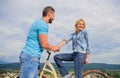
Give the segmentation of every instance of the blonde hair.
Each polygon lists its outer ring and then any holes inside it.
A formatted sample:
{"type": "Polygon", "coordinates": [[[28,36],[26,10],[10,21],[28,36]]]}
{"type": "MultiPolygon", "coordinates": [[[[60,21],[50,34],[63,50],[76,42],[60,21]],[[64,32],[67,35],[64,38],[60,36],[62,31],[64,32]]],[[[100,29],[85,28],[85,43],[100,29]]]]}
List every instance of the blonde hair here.
{"type": "Polygon", "coordinates": [[[86,24],[84,20],[82,19],[78,19],[75,23],[75,29],[77,32],[78,29],[76,27],[77,25],[81,20],[84,24],[84,28],[83,29],[87,28],[86,27],[86,24]]]}

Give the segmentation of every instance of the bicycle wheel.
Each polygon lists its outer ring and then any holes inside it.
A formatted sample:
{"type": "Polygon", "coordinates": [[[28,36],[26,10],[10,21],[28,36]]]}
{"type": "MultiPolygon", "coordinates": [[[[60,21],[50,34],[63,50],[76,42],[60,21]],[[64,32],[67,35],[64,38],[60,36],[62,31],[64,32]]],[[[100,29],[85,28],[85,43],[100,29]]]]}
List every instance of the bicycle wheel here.
{"type": "MultiPolygon", "coordinates": [[[[54,78],[54,77],[50,72],[44,71],[44,72],[41,76],[40,78],[54,78]]],[[[41,74],[40,72],[39,75],[41,74]]]]}
{"type": "Polygon", "coordinates": [[[51,69],[47,66],[44,70],[40,70],[39,73],[39,78],[58,78],[57,75],[56,71],[53,69],[51,69]]]}
{"type": "Polygon", "coordinates": [[[83,78],[108,78],[108,76],[102,72],[98,70],[87,70],[89,71],[85,71],[83,74],[83,78]]]}

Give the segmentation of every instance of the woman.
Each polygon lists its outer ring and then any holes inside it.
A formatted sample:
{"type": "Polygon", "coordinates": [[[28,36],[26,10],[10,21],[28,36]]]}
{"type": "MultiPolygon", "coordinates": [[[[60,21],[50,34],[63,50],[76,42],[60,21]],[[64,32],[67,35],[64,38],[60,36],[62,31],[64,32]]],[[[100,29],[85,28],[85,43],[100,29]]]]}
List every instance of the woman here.
{"type": "Polygon", "coordinates": [[[71,76],[66,69],[63,64],[62,61],[74,61],[74,68],[75,74],[75,78],[82,78],[82,70],[84,63],[88,63],[88,55],[90,52],[88,39],[88,35],[86,29],[85,31],[86,25],[83,19],[80,19],[76,21],[75,25],[75,29],[76,29],[74,33],[71,34],[69,39],[63,39],[63,40],[59,45],[60,48],[64,45],[71,41],[72,41],[72,47],[73,53],[70,53],[58,54],[54,56],[54,59],[57,65],[61,75],[63,78],[71,78],[71,76]]]}

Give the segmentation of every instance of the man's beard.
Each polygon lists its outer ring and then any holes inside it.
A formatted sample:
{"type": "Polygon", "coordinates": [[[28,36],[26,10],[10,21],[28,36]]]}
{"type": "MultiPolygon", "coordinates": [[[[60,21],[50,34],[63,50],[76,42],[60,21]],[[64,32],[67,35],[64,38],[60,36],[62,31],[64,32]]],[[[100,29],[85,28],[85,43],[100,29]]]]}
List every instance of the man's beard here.
{"type": "Polygon", "coordinates": [[[49,23],[51,24],[53,20],[54,19],[49,19],[49,23]]]}

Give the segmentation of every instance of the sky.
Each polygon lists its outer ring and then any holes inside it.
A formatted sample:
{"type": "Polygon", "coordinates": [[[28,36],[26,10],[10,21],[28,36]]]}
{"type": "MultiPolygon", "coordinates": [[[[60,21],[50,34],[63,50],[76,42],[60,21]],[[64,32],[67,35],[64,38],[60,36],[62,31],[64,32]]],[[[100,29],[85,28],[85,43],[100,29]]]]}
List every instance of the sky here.
{"type": "MultiPolygon", "coordinates": [[[[88,31],[90,44],[91,52],[89,59],[89,63],[99,63],[116,64],[120,64],[120,21],[120,4],[119,6],[120,0],[0,0],[0,61],[13,62],[19,62],[19,55],[21,51],[25,44],[28,31],[32,23],[36,20],[40,18],[41,18],[44,7],[48,6],[52,6],[55,10],[55,19],[52,24],[49,24],[49,36],[48,34],[49,39],[49,43],[55,45],[59,44],[62,40],[65,37],[71,33],[74,32],[75,28],[74,27],[75,21],[81,18],[85,20],[87,26],[86,30],[88,31]]],[[[69,43],[64,46],[61,49],[59,53],[68,53],[72,53],[71,44],[72,43],[69,43]]],[[[44,51],[41,58],[41,62],[44,62],[48,54],[44,51]]],[[[50,59],[51,62],[55,62],[53,60],[53,56],[58,53],[53,53],[51,58],[50,59]]]]}

